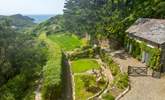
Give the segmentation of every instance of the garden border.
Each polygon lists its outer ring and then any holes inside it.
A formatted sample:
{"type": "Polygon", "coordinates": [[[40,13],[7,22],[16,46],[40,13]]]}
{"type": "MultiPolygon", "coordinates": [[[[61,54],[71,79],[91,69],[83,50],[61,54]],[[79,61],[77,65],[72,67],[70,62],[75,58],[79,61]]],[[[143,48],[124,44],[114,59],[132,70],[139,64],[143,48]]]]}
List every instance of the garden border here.
{"type": "Polygon", "coordinates": [[[65,57],[66,64],[68,64],[65,66],[69,68],[67,68],[68,72],[67,70],[67,75],[69,75],[70,80],[69,81],[71,85],[70,89],[71,88],[72,95],[71,96],[71,100],[75,100],[75,93],[74,89],[75,91],[74,86],[74,77],[72,73],[70,61],[68,58],[68,54],[66,52],[62,52],[65,57]]]}
{"type": "Polygon", "coordinates": [[[68,61],[69,63],[69,67],[71,78],[72,90],[72,96],[73,100],[75,100],[75,88],[74,75],[72,73],[71,67],[70,60],[68,61]]]}
{"type": "Polygon", "coordinates": [[[101,91],[97,93],[93,96],[90,97],[86,100],[92,100],[96,97],[98,97],[102,95],[107,89],[109,85],[109,81],[105,83],[107,84],[106,85],[101,91]]]}
{"type": "Polygon", "coordinates": [[[115,100],[119,100],[124,96],[131,90],[131,87],[130,82],[128,86],[121,94],[119,94],[115,99],[115,100]]]}

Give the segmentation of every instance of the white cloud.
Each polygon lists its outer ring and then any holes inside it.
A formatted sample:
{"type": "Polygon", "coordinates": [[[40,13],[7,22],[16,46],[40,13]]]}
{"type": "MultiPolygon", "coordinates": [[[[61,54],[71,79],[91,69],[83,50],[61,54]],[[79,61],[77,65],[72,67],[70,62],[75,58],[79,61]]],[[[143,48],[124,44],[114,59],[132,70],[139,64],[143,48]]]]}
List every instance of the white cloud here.
{"type": "Polygon", "coordinates": [[[62,13],[63,9],[64,3],[65,0],[0,0],[0,14],[3,15],[20,13],[23,14],[57,14],[62,13]]]}

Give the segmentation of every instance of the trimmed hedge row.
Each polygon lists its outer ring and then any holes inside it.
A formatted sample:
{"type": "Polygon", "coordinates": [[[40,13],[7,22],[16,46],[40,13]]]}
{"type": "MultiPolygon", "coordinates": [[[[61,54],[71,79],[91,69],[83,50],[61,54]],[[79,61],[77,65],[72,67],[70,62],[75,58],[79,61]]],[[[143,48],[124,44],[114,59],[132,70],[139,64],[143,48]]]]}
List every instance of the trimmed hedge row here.
{"type": "Polygon", "coordinates": [[[62,73],[61,68],[62,70],[61,65],[62,53],[60,47],[55,43],[48,39],[47,39],[45,34],[41,34],[40,37],[40,39],[44,40],[47,44],[49,49],[48,50],[48,60],[46,64],[46,66],[44,66],[43,71],[43,76],[44,80],[42,90],[42,96],[43,100],[57,100],[61,98],[62,84],[61,86],[62,81],[61,74],[62,73]]]}
{"type": "Polygon", "coordinates": [[[97,47],[95,48],[83,48],[74,52],[75,53],[70,54],[69,57],[70,60],[74,60],[82,58],[94,58],[98,53],[99,55],[99,49],[101,48],[97,47]]]}

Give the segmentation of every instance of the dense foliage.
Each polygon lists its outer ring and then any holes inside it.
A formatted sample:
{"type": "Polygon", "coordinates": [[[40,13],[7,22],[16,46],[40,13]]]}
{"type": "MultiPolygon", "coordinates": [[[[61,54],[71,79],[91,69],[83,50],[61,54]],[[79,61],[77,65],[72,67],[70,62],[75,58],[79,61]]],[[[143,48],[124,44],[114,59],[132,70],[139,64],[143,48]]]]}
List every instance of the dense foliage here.
{"type": "Polygon", "coordinates": [[[69,59],[72,60],[74,60],[82,58],[96,58],[96,57],[99,53],[100,48],[98,47],[91,48],[89,45],[89,47],[87,46],[88,47],[83,47],[76,50],[71,54],[69,55],[69,59]]]}
{"type": "Polygon", "coordinates": [[[80,33],[82,34],[87,33],[91,34],[94,38],[92,40],[103,37],[110,37],[119,41],[123,41],[120,43],[123,43],[124,38],[125,34],[125,30],[136,20],[140,17],[157,18],[164,18],[165,16],[165,4],[164,0],[67,0],[64,11],[65,24],[65,28],[70,31],[74,33],[80,33]]]}
{"type": "MultiPolygon", "coordinates": [[[[26,95],[32,85],[36,78],[40,75],[42,67],[48,59],[46,64],[43,69],[43,73],[44,79],[42,91],[43,99],[48,100],[53,100],[56,98],[61,98],[61,72],[61,47],[65,50],[72,50],[75,48],[80,46],[81,44],[77,37],[73,36],[69,40],[70,36],[66,35],[60,36],[49,36],[50,40],[43,35],[39,38],[44,41],[41,42],[32,36],[25,34],[20,34],[12,29],[20,29],[33,26],[34,24],[32,19],[28,17],[20,15],[14,15],[10,16],[0,16],[0,100],[20,100],[28,98],[28,99],[32,97],[26,95]],[[48,58],[46,60],[47,55],[47,51],[46,46],[48,46],[48,58]]],[[[136,20],[140,17],[157,18],[165,18],[165,0],[66,0],[65,8],[63,15],[58,15],[40,24],[33,29],[31,33],[38,34],[45,31],[48,34],[52,34],[60,32],[68,31],[71,33],[75,33],[83,36],[88,33],[92,36],[91,40],[95,42],[104,37],[105,38],[113,39],[118,41],[124,45],[124,40],[127,41],[125,37],[125,30],[136,20]]],[[[118,65],[113,62],[112,58],[106,55],[101,55],[101,59],[108,64],[110,69],[112,73],[115,78],[114,83],[117,87],[122,89],[128,86],[128,77],[126,74],[122,74],[120,70],[118,65]]],[[[132,55],[140,59],[141,57],[141,50],[143,49],[151,53],[152,57],[149,62],[149,65],[154,69],[159,68],[160,52],[158,49],[153,49],[149,48],[144,44],[139,44],[133,41],[131,41],[134,45],[132,55]]],[[[84,52],[79,51],[73,54],[70,59],[74,60],[78,58],[88,57],[92,58],[98,54],[98,49],[89,49],[82,51],[84,52]]],[[[77,81],[81,86],[82,78],[76,77],[78,81],[77,81]]],[[[79,87],[78,85],[78,89],[84,89],[84,85],[79,87]]]]}
{"type": "Polygon", "coordinates": [[[100,80],[97,84],[96,82],[97,78],[93,75],[75,75],[74,79],[75,81],[75,100],[88,100],[86,99],[94,95],[99,92],[104,88],[106,83],[104,79],[100,80]]]}
{"type": "Polygon", "coordinates": [[[131,39],[127,37],[126,39],[125,37],[125,47],[128,51],[129,47],[127,46],[131,44],[132,46],[132,51],[131,49],[130,54],[139,59],[140,60],[142,60],[142,54],[144,51],[148,53],[149,53],[149,62],[148,60],[147,64],[151,69],[156,70],[160,70],[161,66],[160,61],[160,53],[161,55],[160,49],[156,48],[152,48],[148,46],[147,45],[146,43],[142,42],[140,43],[135,40],[131,39]]]}
{"type": "Polygon", "coordinates": [[[126,73],[122,73],[118,64],[115,63],[110,55],[107,54],[104,50],[100,50],[100,56],[103,62],[104,62],[108,65],[110,70],[111,70],[113,77],[114,75],[113,85],[120,89],[126,89],[124,88],[128,87],[129,83],[128,76],[126,73]]]}
{"type": "Polygon", "coordinates": [[[19,15],[21,14],[15,14],[17,15],[6,16],[2,16],[1,14],[0,19],[0,23],[4,21],[4,20],[8,20],[10,23],[12,27],[13,28],[19,30],[23,30],[23,29],[31,27],[35,25],[35,23],[33,21],[35,20],[27,16],[19,15]]]}
{"type": "Polygon", "coordinates": [[[40,72],[43,65],[45,64],[46,60],[46,46],[31,35],[21,34],[14,31],[7,22],[4,21],[4,23],[1,23],[0,26],[0,99],[3,100],[21,100],[25,97],[29,87],[33,87],[31,85],[39,75],[40,72]]]}

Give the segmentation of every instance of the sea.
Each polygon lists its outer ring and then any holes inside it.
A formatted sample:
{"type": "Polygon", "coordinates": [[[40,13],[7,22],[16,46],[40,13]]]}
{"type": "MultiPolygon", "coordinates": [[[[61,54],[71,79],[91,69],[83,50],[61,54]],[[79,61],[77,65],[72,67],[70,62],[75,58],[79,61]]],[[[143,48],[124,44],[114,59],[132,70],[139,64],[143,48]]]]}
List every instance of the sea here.
{"type": "Polygon", "coordinates": [[[31,18],[33,18],[35,23],[40,23],[45,21],[54,16],[56,15],[24,15],[27,16],[31,18]]]}

